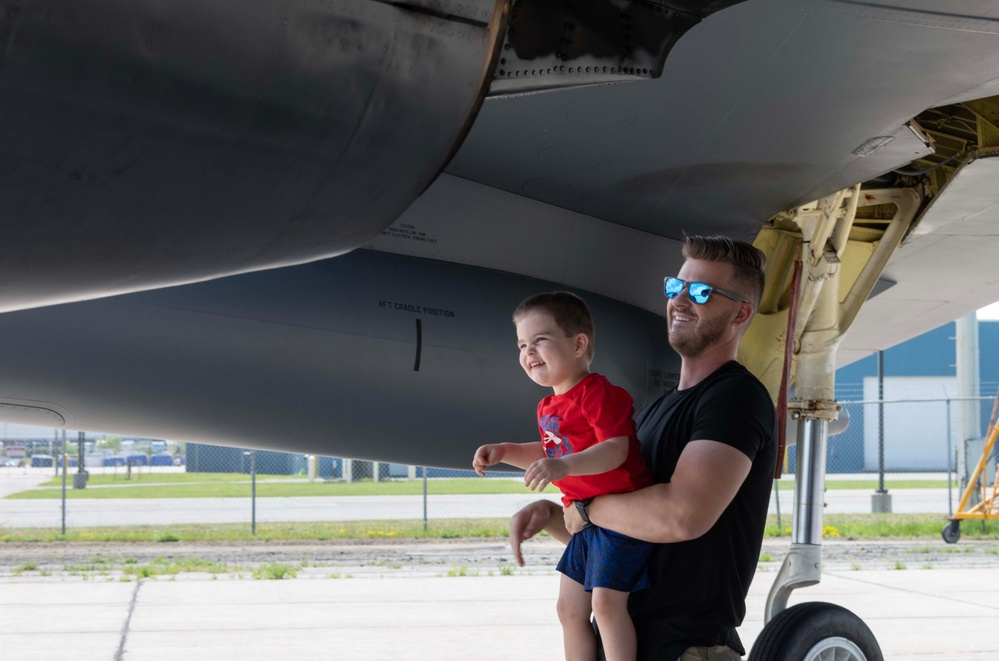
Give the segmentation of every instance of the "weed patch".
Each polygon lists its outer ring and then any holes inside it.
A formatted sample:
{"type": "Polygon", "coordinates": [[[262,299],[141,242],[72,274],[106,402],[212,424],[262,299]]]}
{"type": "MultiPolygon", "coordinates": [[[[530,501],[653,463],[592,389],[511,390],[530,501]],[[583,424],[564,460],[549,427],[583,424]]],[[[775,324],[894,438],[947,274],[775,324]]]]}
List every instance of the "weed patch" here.
{"type": "Polygon", "coordinates": [[[257,580],[282,580],[296,577],[298,570],[292,566],[281,563],[266,563],[258,566],[252,573],[252,577],[257,580]]]}

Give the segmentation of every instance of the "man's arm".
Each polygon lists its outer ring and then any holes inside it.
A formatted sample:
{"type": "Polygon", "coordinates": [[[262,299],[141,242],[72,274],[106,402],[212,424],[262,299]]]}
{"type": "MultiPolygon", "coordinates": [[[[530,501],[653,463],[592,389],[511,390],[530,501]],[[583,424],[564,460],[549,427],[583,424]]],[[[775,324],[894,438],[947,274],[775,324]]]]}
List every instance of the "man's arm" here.
{"type": "Polygon", "coordinates": [[[568,543],[570,536],[565,527],[560,506],[555,502],[540,500],[525,506],[512,517],[510,523],[509,542],[516,561],[520,567],[524,565],[521,544],[543,530],[547,531],[552,537],[563,543],[568,543]]]}
{"type": "Polygon", "coordinates": [[[556,459],[545,458],[532,463],[525,472],[525,485],[531,489],[543,490],[550,482],[562,479],[570,475],[574,476],[600,474],[616,468],[627,459],[629,439],[625,435],[607,439],[581,451],[572,453],[556,459]]]}
{"type": "MultiPolygon", "coordinates": [[[[712,527],[732,500],[748,475],[752,464],[748,456],[731,446],[716,441],[698,440],[689,442],[682,452],[670,482],[658,484],[631,493],[600,496],[588,506],[588,516],[593,524],[638,539],[658,543],[684,541],[700,537],[712,527]]],[[[582,521],[573,507],[563,511],[567,531],[576,532],[582,528],[582,521]]]]}

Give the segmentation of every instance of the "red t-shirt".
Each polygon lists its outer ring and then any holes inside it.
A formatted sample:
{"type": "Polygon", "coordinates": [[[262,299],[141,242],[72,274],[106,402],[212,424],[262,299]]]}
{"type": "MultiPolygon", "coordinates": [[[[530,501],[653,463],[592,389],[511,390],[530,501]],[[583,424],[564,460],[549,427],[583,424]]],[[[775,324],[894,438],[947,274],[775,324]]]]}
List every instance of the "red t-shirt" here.
{"type": "Polygon", "coordinates": [[[559,458],[588,448],[606,439],[623,436],[629,438],[627,459],[618,467],[601,474],[567,477],[554,483],[563,493],[562,503],[567,506],[574,501],[604,494],[630,492],[653,484],[653,478],[642,457],[633,419],[633,399],[624,389],[613,385],[603,376],[591,373],[566,393],[545,397],[538,405],[538,422],[543,446],[548,458],[559,458]]]}

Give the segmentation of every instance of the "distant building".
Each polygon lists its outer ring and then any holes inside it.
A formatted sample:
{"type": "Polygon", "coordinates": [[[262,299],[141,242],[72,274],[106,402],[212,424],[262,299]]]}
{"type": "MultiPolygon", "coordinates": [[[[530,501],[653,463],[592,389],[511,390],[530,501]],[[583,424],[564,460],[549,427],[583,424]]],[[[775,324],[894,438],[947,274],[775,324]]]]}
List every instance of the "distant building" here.
{"type": "MultiPolygon", "coordinates": [[[[885,405],[879,408],[877,404],[850,404],[850,402],[875,402],[878,398],[877,356],[873,355],[836,371],[836,399],[849,409],[850,425],[844,433],[831,437],[827,449],[827,470],[832,473],[877,471],[879,459],[879,435],[883,433],[886,471],[944,471],[953,460],[955,445],[962,440],[957,438],[957,404],[951,400],[957,396],[956,355],[956,324],[952,322],[883,352],[885,405]],[[884,432],[879,431],[879,409],[884,411],[884,432]],[[898,400],[915,400],[906,402],[890,403],[898,400]]],[[[979,358],[980,394],[984,399],[980,407],[981,435],[986,433],[999,376],[999,321],[979,321],[979,358]]]]}

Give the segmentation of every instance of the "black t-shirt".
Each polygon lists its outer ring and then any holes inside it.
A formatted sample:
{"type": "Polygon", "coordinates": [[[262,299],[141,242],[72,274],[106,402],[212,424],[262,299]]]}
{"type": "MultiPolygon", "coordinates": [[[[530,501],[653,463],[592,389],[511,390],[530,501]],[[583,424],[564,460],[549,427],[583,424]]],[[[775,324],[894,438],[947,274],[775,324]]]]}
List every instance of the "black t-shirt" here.
{"type": "Polygon", "coordinates": [[[692,440],[712,440],[733,446],[752,459],[751,471],[734,498],[711,529],[702,537],[684,542],[656,545],[648,565],[652,588],[633,593],[628,604],[637,630],[638,659],[676,659],[687,647],[725,644],[746,654],[735,628],[741,624],[745,614],[745,600],[759,560],[776,460],[776,417],[772,400],[764,385],[738,362],[727,363],[693,387],[665,395],[640,413],[635,421],[643,454],[658,483],[669,482],[683,448],[692,440]]]}

